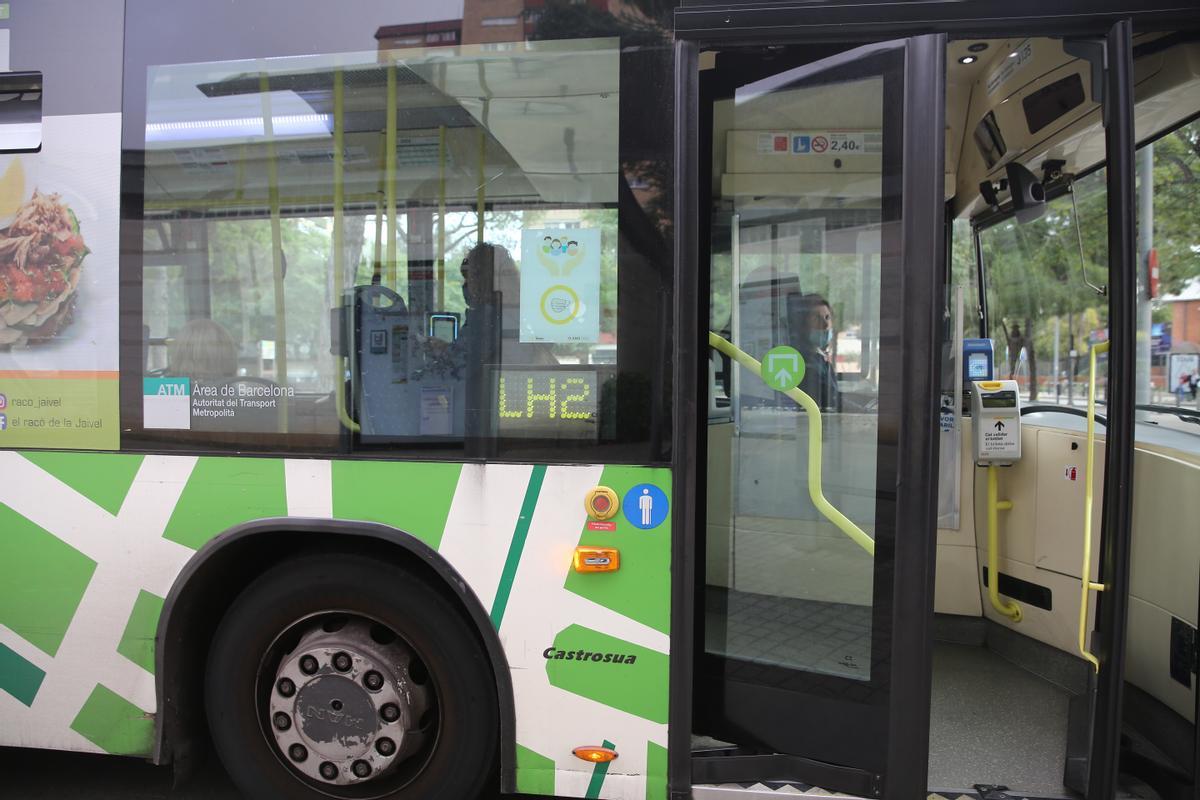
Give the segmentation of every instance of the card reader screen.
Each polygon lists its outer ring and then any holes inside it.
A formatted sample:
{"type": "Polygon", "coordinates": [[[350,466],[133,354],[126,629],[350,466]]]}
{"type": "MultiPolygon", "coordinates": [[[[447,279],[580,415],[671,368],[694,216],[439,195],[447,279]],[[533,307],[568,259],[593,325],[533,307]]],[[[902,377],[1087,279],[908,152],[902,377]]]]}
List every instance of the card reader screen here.
{"type": "Polygon", "coordinates": [[[967,368],[969,379],[976,380],[990,379],[987,354],[981,353],[973,353],[968,356],[967,368]]]}
{"type": "Polygon", "coordinates": [[[1001,391],[992,393],[985,393],[981,395],[981,403],[984,408],[1016,408],[1017,404],[1017,399],[1015,391],[1001,391]]]}

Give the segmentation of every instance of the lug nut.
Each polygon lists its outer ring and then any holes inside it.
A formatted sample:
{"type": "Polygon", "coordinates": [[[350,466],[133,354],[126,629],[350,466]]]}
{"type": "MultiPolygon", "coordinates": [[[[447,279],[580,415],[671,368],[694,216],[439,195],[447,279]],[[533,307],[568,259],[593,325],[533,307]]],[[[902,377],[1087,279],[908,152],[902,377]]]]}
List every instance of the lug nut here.
{"type": "Polygon", "coordinates": [[[299,666],[302,672],[307,675],[313,675],[317,670],[319,665],[318,664],[317,659],[310,655],[305,655],[300,659],[299,666]]]}
{"type": "Polygon", "coordinates": [[[306,748],[302,745],[297,743],[292,745],[289,749],[289,755],[293,761],[302,762],[306,760],[308,753],[306,748]]]}
{"type": "Polygon", "coordinates": [[[346,672],[350,670],[353,664],[351,657],[346,652],[340,652],[335,654],[332,661],[334,668],[341,672],[346,672]]]}
{"type": "Polygon", "coordinates": [[[296,687],[293,681],[287,678],[281,678],[277,684],[277,689],[280,695],[286,698],[292,697],[295,693],[296,687]]]}
{"type": "Polygon", "coordinates": [[[371,767],[366,761],[358,760],[352,764],[352,771],[355,776],[359,778],[365,778],[371,775],[371,767]]]}
{"type": "Polygon", "coordinates": [[[319,766],[319,772],[322,778],[331,781],[335,780],[338,775],[338,768],[333,763],[326,761],[319,766]]]}
{"type": "Polygon", "coordinates": [[[390,738],[380,738],[376,744],[376,748],[380,755],[385,756],[390,756],[394,754],[396,749],[395,743],[390,738]]]}
{"type": "Polygon", "coordinates": [[[383,687],[384,680],[381,674],[376,671],[368,671],[364,677],[364,684],[370,691],[377,691],[383,687]]]}
{"type": "Polygon", "coordinates": [[[383,720],[389,723],[396,722],[400,716],[400,711],[397,705],[389,703],[382,707],[380,714],[383,720]]]}
{"type": "Polygon", "coordinates": [[[273,723],[276,729],[283,731],[288,730],[291,726],[291,719],[286,713],[278,712],[273,717],[273,723]]]}

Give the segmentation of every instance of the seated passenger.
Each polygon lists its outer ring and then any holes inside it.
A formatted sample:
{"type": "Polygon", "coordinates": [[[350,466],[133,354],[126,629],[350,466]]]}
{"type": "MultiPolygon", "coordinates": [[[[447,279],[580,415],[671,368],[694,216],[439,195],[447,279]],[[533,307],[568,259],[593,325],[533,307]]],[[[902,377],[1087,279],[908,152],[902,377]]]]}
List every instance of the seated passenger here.
{"type": "Polygon", "coordinates": [[[175,377],[184,377],[207,382],[221,382],[237,376],[237,348],[231,336],[222,325],[210,319],[199,318],[188,321],[168,345],[168,362],[166,374],[175,377]]]}
{"type": "Polygon", "coordinates": [[[520,366],[557,366],[559,362],[554,356],[550,345],[543,343],[523,343],[519,341],[520,318],[520,274],[512,257],[504,247],[488,243],[480,243],[470,250],[460,266],[463,282],[463,294],[467,309],[456,349],[464,356],[469,348],[475,348],[474,358],[484,364],[501,364],[507,367],[520,366]]]}
{"type": "Polygon", "coordinates": [[[805,361],[805,374],[799,388],[811,397],[822,411],[841,411],[841,403],[831,349],[834,332],[831,306],[822,296],[808,293],[801,298],[802,307],[800,317],[801,325],[796,346],[805,361]]]}

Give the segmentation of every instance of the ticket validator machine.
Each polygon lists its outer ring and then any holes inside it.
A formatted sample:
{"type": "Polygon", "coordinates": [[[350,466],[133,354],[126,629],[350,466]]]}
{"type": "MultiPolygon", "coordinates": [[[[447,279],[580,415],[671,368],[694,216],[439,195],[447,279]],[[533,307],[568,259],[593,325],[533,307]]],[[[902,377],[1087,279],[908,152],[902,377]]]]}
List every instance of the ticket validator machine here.
{"type": "Polygon", "coordinates": [[[1021,459],[1020,401],[1017,382],[1012,380],[985,380],[972,382],[971,407],[973,422],[973,455],[975,463],[980,466],[1009,466],[1021,459]]]}

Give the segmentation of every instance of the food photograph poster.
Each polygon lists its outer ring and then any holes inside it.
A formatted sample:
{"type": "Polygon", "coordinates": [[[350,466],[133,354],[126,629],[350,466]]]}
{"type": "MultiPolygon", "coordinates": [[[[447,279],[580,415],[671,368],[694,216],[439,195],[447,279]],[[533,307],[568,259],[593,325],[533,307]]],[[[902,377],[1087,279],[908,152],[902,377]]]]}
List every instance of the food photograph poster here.
{"type": "Polygon", "coordinates": [[[0,447],[115,449],[119,448],[118,367],[118,267],[120,114],[44,117],[41,153],[0,154],[0,447]]]}

